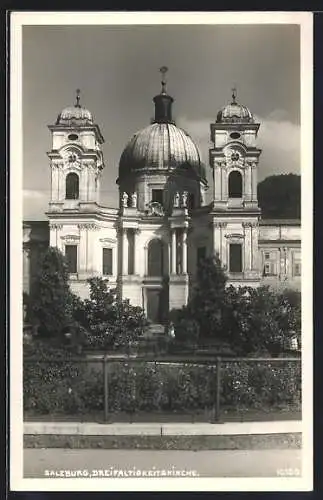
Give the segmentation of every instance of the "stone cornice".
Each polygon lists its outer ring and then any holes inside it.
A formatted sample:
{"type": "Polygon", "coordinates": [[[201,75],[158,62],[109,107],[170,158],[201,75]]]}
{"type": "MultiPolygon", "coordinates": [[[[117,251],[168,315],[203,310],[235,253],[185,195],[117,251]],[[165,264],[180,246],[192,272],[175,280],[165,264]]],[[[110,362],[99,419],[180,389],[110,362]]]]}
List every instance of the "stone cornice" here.
{"type": "Polygon", "coordinates": [[[62,230],[63,228],[63,224],[51,223],[49,223],[49,229],[52,230],[62,230]]]}
{"type": "Polygon", "coordinates": [[[225,233],[225,238],[232,239],[232,240],[235,239],[244,239],[244,235],[237,233],[227,233],[226,235],[225,233]]]}
{"type": "Polygon", "coordinates": [[[79,229],[82,230],[86,230],[95,231],[100,230],[100,226],[94,223],[79,223],[78,226],[79,229]]]}
{"type": "Polygon", "coordinates": [[[61,130],[65,132],[67,131],[74,130],[79,132],[84,131],[94,131],[97,137],[100,144],[104,144],[105,140],[102,134],[98,125],[97,124],[87,125],[83,125],[79,126],[75,125],[70,125],[72,126],[66,125],[57,124],[53,125],[48,125],[48,129],[52,132],[58,131],[61,130]]]}
{"type": "Polygon", "coordinates": [[[66,235],[62,235],[61,238],[63,241],[71,241],[76,242],[80,240],[80,236],[78,235],[72,234],[68,234],[66,235]]]}

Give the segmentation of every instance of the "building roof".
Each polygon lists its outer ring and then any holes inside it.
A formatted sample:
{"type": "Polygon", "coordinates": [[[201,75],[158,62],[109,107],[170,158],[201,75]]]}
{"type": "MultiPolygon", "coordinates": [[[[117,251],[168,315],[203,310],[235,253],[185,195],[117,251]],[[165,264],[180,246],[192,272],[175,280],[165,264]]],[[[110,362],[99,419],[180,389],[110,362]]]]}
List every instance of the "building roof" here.
{"type": "Polygon", "coordinates": [[[288,225],[301,226],[301,221],[302,220],[294,218],[296,219],[260,219],[259,224],[265,226],[277,226],[288,225]]]}
{"type": "Polygon", "coordinates": [[[58,116],[56,121],[56,125],[64,125],[69,126],[74,125],[76,126],[93,125],[93,118],[92,114],[89,110],[84,107],[80,106],[80,91],[81,90],[77,89],[76,94],[76,101],[74,106],[69,106],[63,109],[58,116]]]}
{"type": "Polygon", "coordinates": [[[194,171],[197,176],[205,180],[206,178],[206,170],[201,160],[201,156],[197,146],[186,132],[172,123],[161,123],[157,122],[152,124],[136,133],[130,140],[126,146],[121,156],[119,166],[119,176],[128,175],[129,171],[152,170],[173,170],[180,167],[194,171]]]}
{"type": "Polygon", "coordinates": [[[238,122],[243,123],[254,123],[254,119],[252,114],[248,107],[241,104],[236,101],[236,92],[234,88],[233,90],[232,97],[232,101],[221,109],[218,113],[216,123],[234,123],[238,122]]]}
{"type": "Polygon", "coordinates": [[[172,118],[172,106],[174,99],[166,92],[166,86],[165,75],[167,71],[167,67],[162,67],[160,70],[163,76],[162,81],[162,88],[160,94],[156,95],[153,100],[155,107],[155,117],[152,124],[138,131],[130,140],[127,144],[121,156],[119,164],[119,178],[126,177],[130,172],[145,171],[152,173],[156,170],[172,171],[181,168],[189,174],[193,174],[206,182],[206,170],[201,160],[201,156],[197,146],[186,132],[177,126],[172,118]]]}

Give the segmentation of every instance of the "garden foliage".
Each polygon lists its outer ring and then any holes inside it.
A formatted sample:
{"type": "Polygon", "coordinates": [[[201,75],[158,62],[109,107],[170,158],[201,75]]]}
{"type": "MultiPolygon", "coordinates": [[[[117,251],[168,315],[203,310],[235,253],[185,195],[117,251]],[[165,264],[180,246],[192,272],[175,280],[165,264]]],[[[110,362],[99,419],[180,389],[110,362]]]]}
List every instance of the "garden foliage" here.
{"type": "MultiPolygon", "coordinates": [[[[111,412],[159,411],[168,412],[186,412],[212,410],[216,400],[216,365],[193,365],[189,363],[173,364],[161,364],[153,362],[143,362],[137,363],[108,361],[108,382],[109,408],[111,412]]],[[[104,411],[104,386],[102,365],[95,370],[83,363],[72,361],[68,353],[56,350],[46,354],[45,350],[37,348],[38,362],[24,364],[24,407],[29,413],[40,414],[60,413],[67,414],[78,414],[104,411]]],[[[301,401],[301,365],[299,359],[294,361],[251,362],[239,361],[222,362],[221,375],[221,407],[225,410],[239,411],[254,409],[268,410],[273,409],[300,409],[301,401]]]]}
{"type": "Polygon", "coordinates": [[[100,278],[89,278],[90,292],[90,298],[88,299],[75,301],[73,314],[76,325],[83,330],[84,347],[100,349],[121,349],[126,350],[136,345],[139,339],[142,335],[147,322],[143,310],[139,307],[132,306],[128,300],[119,300],[114,289],[109,288],[108,283],[100,278]]]}
{"type": "Polygon", "coordinates": [[[285,350],[293,337],[297,336],[299,347],[301,339],[301,298],[299,292],[292,290],[277,291],[265,286],[257,288],[227,286],[227,276],[217,256],[201,261],[198,268],[196,283],[187,305],[181,309],[171,311],[170,316],[175,326],[176,341],[196,344],[197,339],[204,342],[215,340],[229,344],[232,350],[239,355],[251,355],[257,353],[271,354],[276,355],[285,350]]]}

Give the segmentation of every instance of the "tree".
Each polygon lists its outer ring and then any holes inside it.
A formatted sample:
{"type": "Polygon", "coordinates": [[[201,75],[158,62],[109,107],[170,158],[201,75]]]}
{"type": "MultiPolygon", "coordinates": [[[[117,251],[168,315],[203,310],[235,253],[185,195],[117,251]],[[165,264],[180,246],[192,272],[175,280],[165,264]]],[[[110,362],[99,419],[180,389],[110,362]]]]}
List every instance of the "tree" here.
{"type": "Polygon", "coordinates": [[[258,200],[262,213],[263,218],[295,218],[299,219],[301,215],[301,179],[299,175],[291,174],[286,174],[284,175],[274,175],[268,177],[258,184],[258,200]]]}
{"type": "Polygon", "coordinates": [[[295,335],[297,326],[297,308],[291,304],[286,293],[278,293],[269,289],[269,287],[260,287],[256,289],[248,287],[243,287],[235,288],[231,285],[226,291],[225,305],[223,317],[223,330],[225,331],[232,348],[240,355],[248,355],[252,353],[267,352],[271,354],[276,354],[283,351],[285,346],[291,338],[295,335]]]}
{"type": "Polygon", "coordinates": [[[213,257],[208,257],[200,261],[197,270],[196,283],[193,289],[192,294],[187,306],[187,315],[198,323],[201,337],[219,337],[221,334],[221,329],[222,313],[224,302],[227,277],[217,254],[213,257]]]}
{"type": "Polygon", "coordinates": [[[59,337],[63,330],[71,321],[71,314],[72,294],[69,287],[68,278],[68,268],[64,255],[56,248],[50,247],[41,256],[30,298],[30,308],[33,321],[39,324],[39,335],[46,337],[59,337]]]}
{"type": "Polygon", "coordinates": [[[88,280],[90,287],[90,298],[83,301],[79,300],[75,303],[75,307],[73,315],[75,320],[79,326],[84,329],[86,338],[86,344],[90,347],[102,349],[108,348],[115,349],[121,348],[127,349],[137,342],[147,324],[147,322],[144,312],[140,307],[132,306],[128,300],[118,300],[115,290],[108,287],[108,282],[98,278],[92,278],[88,280]]]}

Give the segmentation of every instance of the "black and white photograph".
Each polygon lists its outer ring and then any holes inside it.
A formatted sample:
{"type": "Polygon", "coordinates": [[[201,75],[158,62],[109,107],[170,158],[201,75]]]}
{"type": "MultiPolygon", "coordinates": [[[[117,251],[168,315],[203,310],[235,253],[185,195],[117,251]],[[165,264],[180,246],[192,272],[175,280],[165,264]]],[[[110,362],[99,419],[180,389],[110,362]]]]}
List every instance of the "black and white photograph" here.
{"type": "Polygon", "coordinates": [[[312,14],[299,12],[221,13],[13,12],[10,29],[10,166],[11,262],[10,415],[11,447],[10,462],[11,490],[68,491],[176,490],[195,491],[308,491],[312,489],[312,178],[312,83],[313,67],[312,14]]]}

